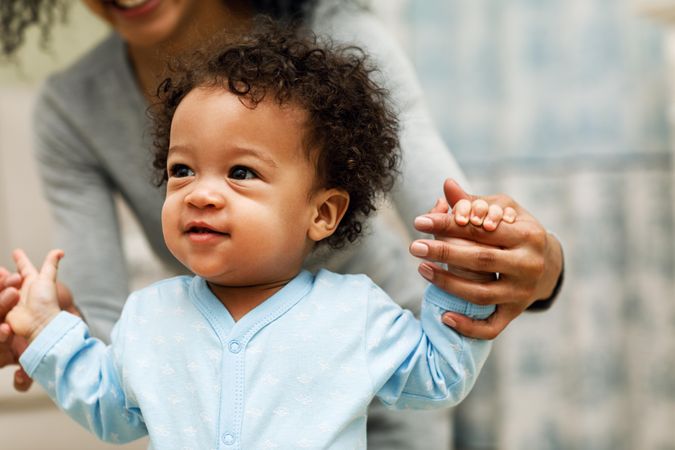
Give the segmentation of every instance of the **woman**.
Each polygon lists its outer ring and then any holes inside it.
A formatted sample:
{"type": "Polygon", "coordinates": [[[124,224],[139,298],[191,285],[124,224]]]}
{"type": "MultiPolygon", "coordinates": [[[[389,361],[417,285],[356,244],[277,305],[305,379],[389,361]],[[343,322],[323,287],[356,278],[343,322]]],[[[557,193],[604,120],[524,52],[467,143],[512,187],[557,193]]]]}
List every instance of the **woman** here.
{"type": "MultiPolygon", "coordinates": [[[[392,203],[411,234],[434,233],[436,240],[415,240],[410,252],[427,260],[420,265],[418,273],[447,291],[474,302],[498,304],[497,312],[486,322],[473,322],[459,316],[445,317],[444,321],[466,335],[491,339],[534,301],[551,297],[559,281],[562,263],[560,245],[536,220],[505,195],[492,198],[491,202],[516,208],[519,220],[510,227],[500,226],[496,232],[482,233],[474,227],[459,227],[446,215],[448,204],[440,200],[430,215],[415,219],[437,197],[447,176],[463,180],[463,175],[432,124],[412,68],[392,38],[367,10],[355,2],[270,0],[84,0],[88,8],[114,28],[111,36],[65,71],[51,76],[41,91],[35,110],[36,154],[45,190],[55,218],[58,244],[66,253],[61,272],[63,282],[73,293],[61,295],[63,306],[71,309],[74,301],[95,334],[106,339],[127,295],[127,276],[113,196],[120,194],[134,212],[153,250],[168,267],[181,270],[163,245],[159,222],[163,193],[151,186],[145,112],[158,83],[162,80],[166,58],[193,49],[219,29],[245,29],[253,14],[261,12],[282,18],[296,17],[318,33],[365,48],[380,69],[381,83],[388,88],[400,113],[402,127],[403,173],[392,203]],[[434,261],[471,271],[500,273],[499,281],[465,278],[444,270],[434,261]]],[[[313,262],[341,272],[365,272],[403,306],[415,308],[424,283],[405,260],[408,243],[380,217],[371,222],[371,230],[360,245],[347,252],[318,255],[313,262]]],[[[445,416],[406,416],[396,412],[389,416],[370,411],[369,448],[448,449],[445,416]]],[[[9,55],[20,46],[25,28],[36,23],[48,31],[54,11],[65,4],[60,0],[27,1],[15,1],[12,11],[0,10],[5,26],[1,32],[4,52],[9,55]],[[37,15],[22,14],[30,5],[38,11],[37,15]]],[[[467,196],[456,183],[446,182],[443,187],[449,204],[467,196]]],[[[16,290],[6,288],[0,295],[0,320],[15,298],[16,290]]],[[[5,360],[14,361],[22,343],[0,344],[5,360]]],[[[27,389],[31,382],[19,371],[15,379],[18,389],[27,389]]],[[[15,276],[0,274],[7,285],[20,283],[15,276]]]]}

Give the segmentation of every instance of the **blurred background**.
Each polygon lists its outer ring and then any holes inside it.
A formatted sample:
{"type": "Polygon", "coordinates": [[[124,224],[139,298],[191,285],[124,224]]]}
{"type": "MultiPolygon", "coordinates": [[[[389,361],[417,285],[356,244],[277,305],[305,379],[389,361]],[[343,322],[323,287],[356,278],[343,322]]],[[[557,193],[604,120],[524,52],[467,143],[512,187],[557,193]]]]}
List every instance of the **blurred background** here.
{"type": "MultiPolygon", "coordinates": [[[[564,242],[566,268],[564,289],[551,311],[521,316],[502,334],[475,391],[456,411],[456,449],[544,450],[549,449],[675,450],[675,270],[672,124],[675,117],[675,33],[675,0],[376,0],[372,5],[402,44],[414,62],[438,126],[471,181],[472,193],[508,192],[564,242]]],[[[68,64],[108,32],[75,1],[65,24],[56,28],[48,51],[40,50],[36,35],[24,50],[17,65],[0,68],[0,264],[9,265],[9,250],[20,245],[40,259],[50,244],[49,218],[31,161],[29,115],[36,88],[48,73],[68,64]]],[[[12,441],[0,441],[1,449],[106,449],[58,413],[36,387],[24,396],[11,392],[11,370],[0,370],[0,430],[12,430],[12,441]]],[[[127,252],[139,287],[159,275],[129,215],[121,215],[127,229],[127,252]]],[[[125,448],[145,448],[145,442],[125,448]]]]}

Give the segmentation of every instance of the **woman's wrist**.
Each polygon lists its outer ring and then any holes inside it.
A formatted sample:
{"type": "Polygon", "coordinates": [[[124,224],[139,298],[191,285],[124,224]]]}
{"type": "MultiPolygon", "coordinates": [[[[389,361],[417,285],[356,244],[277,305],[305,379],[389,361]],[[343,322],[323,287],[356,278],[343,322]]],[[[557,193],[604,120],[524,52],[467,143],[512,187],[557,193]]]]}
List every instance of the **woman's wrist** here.
{"type": "Polygon", "coordinates": [[[555,235],[549,232],[547,235],[545,270],[542,283],[543,293],[536,296],[536,300],[526,309],[529,311],[540,311],[547,310],[552,304],[557,297],[562,287],[564,280],[564,257],[561,244],[555,235]]]}

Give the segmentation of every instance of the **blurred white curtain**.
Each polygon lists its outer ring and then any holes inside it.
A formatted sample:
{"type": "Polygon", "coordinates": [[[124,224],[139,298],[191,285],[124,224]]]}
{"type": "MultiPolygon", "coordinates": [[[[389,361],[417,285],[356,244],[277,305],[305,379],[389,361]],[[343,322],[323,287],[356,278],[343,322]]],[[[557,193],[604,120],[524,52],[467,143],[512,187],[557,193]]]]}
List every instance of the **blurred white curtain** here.
{"type": "Polygon", "coordinates": [[[496,448],[514,450],[578,449],[645,450],[675,449],[675,263],[673,223],[673,172],[668,119],[668,84],[664,54],[664,35],[657,25],[637,15],[632,0],[409,0],[405,13],[410,25],[406,45],[414,60],[439,126],[471,180],[476,193],[508,192],[559,236],[565,247],[566,279],[563,292],[550,312],[522,316],[497,340],[493,356],[474,393],[457,411],[457,449],[496,448]]]}

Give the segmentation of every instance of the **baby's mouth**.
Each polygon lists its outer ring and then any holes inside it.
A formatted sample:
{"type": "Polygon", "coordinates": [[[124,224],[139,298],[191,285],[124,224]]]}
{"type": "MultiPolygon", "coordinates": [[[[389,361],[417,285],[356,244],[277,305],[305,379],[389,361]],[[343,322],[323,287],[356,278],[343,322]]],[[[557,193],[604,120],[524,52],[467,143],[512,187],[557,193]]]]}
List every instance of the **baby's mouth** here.
{"type": "Polygon", "coordinates": [[[192,226],[187,229],[187,233],[190,234],[210,234],[227,235],[227,233],[221,232],[208,227],[198,226],[192,226]]]}

